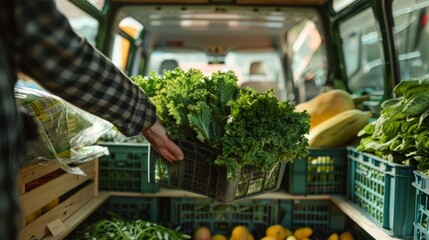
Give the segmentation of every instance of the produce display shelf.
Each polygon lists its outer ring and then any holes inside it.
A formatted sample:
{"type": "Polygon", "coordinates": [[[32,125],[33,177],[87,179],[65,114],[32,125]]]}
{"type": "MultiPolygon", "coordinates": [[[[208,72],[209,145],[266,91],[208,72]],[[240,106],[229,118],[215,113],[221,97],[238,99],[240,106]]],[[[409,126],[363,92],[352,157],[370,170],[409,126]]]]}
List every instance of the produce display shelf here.
{"type": "MultiPolygon", "coordinates": [[[[315,202],[331,201],[335,205],[346,215],[367,233],[377,240],[398,240],[404,238],[395,238],[388,234],[370,219],[367,215],[362,213],[357,205],[353,203],[344,196],[336,194],[302,195],[291,194],[283,190],[272,191],[251,197],[252,200],[271,199],[275,199],[281,202],[287,202],[288,200],[292,202],[300,202],[300,200],[319,200],[315,202]]],[[[205,196],[187,191],[174,188],[164,187],[160,187],[159,192],[136,192],[114,191],[100,191],[98,196],[87,203],[72,216],[68,219],[64,221],[65,231],[55,236],[48,235],[42,239],[63,239],[73,231],[78,226],[83,222],[94,212],[104,204],[109,198],[118,197],[140,197],[157,198],[162,197],[181,198],[185,197],[194,198],[210,199],[205,196]]]]}
{"type": "MultiPolygon", "coordinates": [[[[281,196],[280,201],[289,200],[293,201],[302,200],[319,200],[323,201],[327,200],[332,202],[336,206],[348,217],[365,232],[375,240],[400,240],[403,238],[396,238],[389,235],[360,211],[356,205],[347,200],[345,196],[339,195],[314,195],[300,196],[288,194],[282,191],[275,191],[277,192],[263,194],[251,199],[255,199],[259,198],[262,199],[266,198],[277,199],[278,196],[281,196]]],[[[110,197],[134,197],[138,196],[153,197],[171,197],[175,198],[180,197],[191,197],[185,191],[170,189],[163,189],[162,187],[160,192],[156,194],[145,194],[133,193],[100,191],[98,197],[92,200],[83,208],[78,211],[75,215],[64,222],[64,224],[68,230],[56,236],[47,236],[41,240],[63,239],[75,229],[80,224],[85,221],[88,217],[105,203],[106,203],[110,197]]],[[[199,197],[192,194],[192,197],[199,197]]],[[[207,199],[209,198],[203,197],[203,198],[207,199]]]]}

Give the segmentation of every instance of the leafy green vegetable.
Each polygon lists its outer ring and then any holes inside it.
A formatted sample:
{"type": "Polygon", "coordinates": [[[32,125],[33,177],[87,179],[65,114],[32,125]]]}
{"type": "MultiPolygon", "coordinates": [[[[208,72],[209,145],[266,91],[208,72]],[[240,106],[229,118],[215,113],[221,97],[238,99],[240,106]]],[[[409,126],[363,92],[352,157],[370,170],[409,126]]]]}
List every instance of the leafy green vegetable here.
{"type": "Polygon", "coordinates": [[[145,91],[157,107],[157,114],[164,124],[170,137],[176,141],[189,141],[202,144],[216,152],[220,153],[217,159],[213,159],[215,164],[226,166],[229,178],[233,177],[245,166],[256,166],[266,172],[277,163],[290,161],[306,156],[308,143],[306,136],[310,130],[309,117],[307,113],[297,112],[292,104],[288,101],[279,101],[271,90],[266,93],[260,93],[249,88],[245,89],[240,89],[237,84],[237,76],[231,71],[214,73],[210,76],[204,76],[199,70],[193,69],[187,71],[178,68],[169,71],[165,71],[163,76],[158,76],[153,72],[147,77],[138,76],[130,78],[145,91]]]}
{"type": "Polygon", "coordinates": [[[407,79],[402,81],[394,88],[394,93],[402,95],[395,98],[383,102],[382,107],[381,114],[379,118],[362,129],[358,135],[363,137],[360,142],[357,148],[359,150],[373,153],[384,159],[407,165],[416,165],[418,170],[425,174],[429,175],[429,135],[429,74],[420,78],[407,79]]]}
{"type": "Polygon", "coordinates": [[[226,133],[223,138],[223,152],[215,162],[220,165],[224,165],[233,172],[239,171],[243,165],[260,166],[263,171],[267,171],[277,162],[286,162],[294,159],[298,156],[302,157],[307,155],[307,141],[302,137],[308,133],[309,128],[308,124],[309,118],[307,114],[294,111],[294,106],[288,101],[282,102],[278,101],[271,89],[265,95],[250,89],[243,89],[236,100],[228,103],[231,108],[231,114],[228,123],[225,127],[226,133]]]}
{"type": "Polygon", "coordinates": [[[403,80],[395,86],[393,92],[398,95],[403,95],[407,93],[405,92],[412,92],[411,89],[415,88],[419,88],[423,86],[429,86],[429,75],[426,75],[416,78],[405,79],[403,80]]]}
{"type": "Polygon", "coordinates": [[[88,239],[93,240],[110,240],[114,239],[121,240],[175,240],[190,239],[190,236],[184,234],[168,228],[148,221],[138,220],[132,221],[128,221],[120,219],[111,219],[113,220],[102,219],[87,228],[85,233],[77,238],[76,240],[84,240],[88,239]]]}

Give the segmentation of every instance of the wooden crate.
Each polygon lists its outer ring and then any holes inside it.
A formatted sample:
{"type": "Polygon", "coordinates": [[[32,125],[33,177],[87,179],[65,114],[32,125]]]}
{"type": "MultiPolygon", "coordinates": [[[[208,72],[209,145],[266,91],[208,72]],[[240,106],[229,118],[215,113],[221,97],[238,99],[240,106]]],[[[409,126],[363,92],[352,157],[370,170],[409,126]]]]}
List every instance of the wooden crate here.
{"type": "Polygon", "coordinates": [[[70,218],[79,210],[85,207],[88,202],[94,199],[98,196],[98,159],[87,162],[79,166],[88,176],[82,176],[68,173],[60,169],[58,164],[54,163],[44,166],[39,165],[31,166],[21,169],[18,176],[19,197],[21,208],[21,221],[22,227],[19,234],[19,239],[28,240],[33,236],[38,239],[49,238],[57,236],[64,235],[64,232],[70,231],[70,226],[66,226],[65,221],[70,218]]]}

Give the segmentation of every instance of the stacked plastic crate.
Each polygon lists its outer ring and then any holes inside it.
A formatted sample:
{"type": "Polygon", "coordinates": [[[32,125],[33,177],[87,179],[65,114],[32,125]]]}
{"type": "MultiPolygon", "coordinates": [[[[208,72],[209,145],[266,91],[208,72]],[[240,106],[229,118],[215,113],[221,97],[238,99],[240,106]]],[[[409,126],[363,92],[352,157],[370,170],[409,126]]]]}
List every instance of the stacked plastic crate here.
{"type": "Polygon", "coordinates": [[[108,148],[110,154],[107,156],[100,157],[99,170],[99,189],[106,191],[134,192],[145,193],[154,193],[159,191],[160,187],[159,184],[149,183],[149,155],[148,157],[150,147],[148,143],[109,143],[105,142],[99,144],[108,148]]]}
{"type": "Polygon", "coordinates": [[[413,226],[414,214],[415,190],[412,186],[413,178],[413,171],[414,167],[394,163],[380,158],[372,154],[359,151],[351,147],[348,150],[349,172],[347,197],[357,208],[361,212],[391,236],[406,239],[413,238],[413,226]]]}
{"type": "Polygon", "coordinates": [[[346,230],[347,216],[336,207],[329,199],[329,195],[334,194],[344,195],[346,191],[347,155],[347,148],[310,148],[308,157],[302,159],[298,159],[287,165],[287,175],[284,179],[284,187],[287,193],[294,195],[293,200],[280,200],[279,207],[280,214],[279,218],[282,225],[291,229],[296,229],[300,227],[311,227],[318,234],[328,234],[334,232],[340,232],[346,230]],[[314,196],[310,198],[306,197],[314,196]]]}

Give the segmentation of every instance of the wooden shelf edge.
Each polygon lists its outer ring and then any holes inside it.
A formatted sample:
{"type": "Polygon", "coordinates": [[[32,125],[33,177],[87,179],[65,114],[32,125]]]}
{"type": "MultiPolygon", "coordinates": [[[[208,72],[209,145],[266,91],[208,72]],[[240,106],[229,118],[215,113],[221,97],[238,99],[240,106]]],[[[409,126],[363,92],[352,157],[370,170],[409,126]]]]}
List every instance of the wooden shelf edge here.
{"type": "MultiPolygon", "coordinates": [[[[128,192],[124,192],[114,191],[108,192],[111,196],[134,197],[175,197],[208,198],[202,195],[183,190],[178,189],[166,188],[161,187],[160,191],[155,193],[148,193],[128,192]]],[[[242,199],[269,199],[290,200],[330,200],[330,195],[293,195],[286,192],[282,190],[277,190],[279,191],[269,192],[248,197],[242,199]]]]}
{"type": "Polygon", "coordinates": [[[401,240],[401,238],[395,238],[389,235],[362,213],[350,202],[343,196],[337,195],[331,195],[330,197],[332,202],[337,206],[352,220],[376,240],[401,240]]]}
{"type": "Polygon", "coordinates": [[[55,236],[49,235],[42,239],[45,240],[51,240],[62,239],[66,237],[68,235],[86,219],[106,201],[110,196],[111,195],[107,192],[99,192],[98,196],[91,200],[87,203],[80,209],[71,216],[65,221],[64,220],[64,225],[66,228],[66,230],[55,236]]]}

